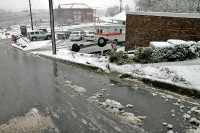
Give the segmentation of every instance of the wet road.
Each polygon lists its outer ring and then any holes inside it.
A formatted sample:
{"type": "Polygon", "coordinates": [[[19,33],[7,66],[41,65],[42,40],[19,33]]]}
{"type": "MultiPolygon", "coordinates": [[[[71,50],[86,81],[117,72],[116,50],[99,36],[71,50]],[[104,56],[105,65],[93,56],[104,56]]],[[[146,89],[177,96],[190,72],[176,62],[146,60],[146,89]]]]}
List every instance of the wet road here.
{"type": "MultiPolygon", "coordinates": [[[[147,116],[147,118],[143,121],[141,126],[146,132],[159,133],[167,132],[169,129],[161,124],[165,122],[173,125],[173,132],[185,132],[191,125],[188,121],[183,119],[183,115],[193,107],[198,105],[187,102],[183,98],[180,100],[159,92],[139,82],[133,82],[125,84],[120,83],[123,81],[116,81],[115,78],[93,72],[83,68],[79,68],[75,66],[61,63],[47,59],[31,55],[9,46],[10,42],[8,41],[1,40],[0,45],[0,106],[0,121],[2,124],[8,122],[10,118],[25,115],[30,109],[35,108],[37,109],[46,116],[50,116],[55,126],[60,133],[99,133],[129,133],[142,132],[120,122],[120,120],[110,113],[95,105],[88,101],[88,97],[89,97],[103,89],[105,89],[105,93],[104,97],[98,99],[101,101],[108,99],[116,100],[124,105],[131,104],[135,106],[132,108],[125,108],[124,111],[133,113],[138,116],[147,116]],[[72,81],[74,86],[75,85],[82,87],[86,89],[85,94],[80,94],[74,91],[71,87],[66,85],[66,81],[72,81]]],[[[200,115],[192,112],[191,116],[199,119],[200,115]]],[[[195,100],[195,102],[199,102],[199,100],[195,100]]]]}

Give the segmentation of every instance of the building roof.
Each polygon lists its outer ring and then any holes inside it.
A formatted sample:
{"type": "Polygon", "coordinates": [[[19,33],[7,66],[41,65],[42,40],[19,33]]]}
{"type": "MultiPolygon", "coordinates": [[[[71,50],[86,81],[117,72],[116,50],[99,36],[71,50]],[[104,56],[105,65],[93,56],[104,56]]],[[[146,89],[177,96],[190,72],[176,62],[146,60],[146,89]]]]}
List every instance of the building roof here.
{"type": "Polygon", "coordinates": [[[92,8],[83,3],[71,3],[69,4],[59,4],[60,9],[61,8],[68,9],[90,9],[92,8]]]}
{"type": "Polygon", "coordinates": [[[113,20],[124,21],[126,21],[126,12],[124,11],[116,15],[109,19],[113,20]]]}
{"type": "Polygon", "coordinates": [[[126,14],[140,15],[153,16],[157,16],[170,17],[185,18],[200,18],[200,14],[198,13],[176,13],[162,12],[127,12],[126,14]]]}

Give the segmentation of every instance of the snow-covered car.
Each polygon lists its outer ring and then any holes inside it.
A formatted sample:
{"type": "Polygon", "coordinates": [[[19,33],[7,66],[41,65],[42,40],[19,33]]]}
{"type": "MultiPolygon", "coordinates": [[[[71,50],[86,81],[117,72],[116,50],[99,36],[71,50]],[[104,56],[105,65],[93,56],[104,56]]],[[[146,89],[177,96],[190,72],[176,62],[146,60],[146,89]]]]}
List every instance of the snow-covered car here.
{"type": "Polygon", "coordinates": [[[28,32],[27,38],[31,40],[32,41],[36,41],[38,39],[46,39],[50,40],[51,38],[51,34],[50,33],[46,33],[40,30],[35,30],[37,31],[32,31],[28,32]]]}
{"type": "Polygon", "coordinates": [[[85,34],[84,31],[75,31],[71,32],[71,33],[69,37],[70,40],[73,41],[79,41],[83,39],[84,39],[85,34]]]}
{"type": "Polygon", "coordinates": [[[94,32],[92,31],[85,31],[85,34],[84,39],[87,41],[94,41],[94,32]]]}

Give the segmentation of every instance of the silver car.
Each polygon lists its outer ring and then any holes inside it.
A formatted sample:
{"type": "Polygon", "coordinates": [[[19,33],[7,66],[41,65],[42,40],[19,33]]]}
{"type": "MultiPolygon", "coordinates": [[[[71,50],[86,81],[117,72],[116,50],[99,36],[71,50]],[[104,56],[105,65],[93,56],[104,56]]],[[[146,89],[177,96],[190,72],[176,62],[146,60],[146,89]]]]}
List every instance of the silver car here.
{"type": "Polygon", "coordinates": [[[35,41],[39,39],[46,39],[50,40],[51,38],[51,34],[50,33],[46,33],[40,30],[35,30],[37,31],[32,31],[28,32],[27,38],[31,40],[31,41],[35,41]]]}
{"type": "Polygon", "coordinates": [[[79,41],[84,39],[85,33],[84,31],[75,31],[71,32],[71,33],[69,37],[70,40],[73,41],[79,41]]]}

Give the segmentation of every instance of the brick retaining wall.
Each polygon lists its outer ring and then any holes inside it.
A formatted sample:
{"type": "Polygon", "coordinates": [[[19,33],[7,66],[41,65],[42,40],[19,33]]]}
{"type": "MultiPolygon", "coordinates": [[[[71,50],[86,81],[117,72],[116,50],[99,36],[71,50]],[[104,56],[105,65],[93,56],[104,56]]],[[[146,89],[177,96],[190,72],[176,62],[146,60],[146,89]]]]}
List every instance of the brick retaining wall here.
{"type": "Polygon", "coordinates": [[[126,41],[125,39],[126,44],[125,48],[126,50],[130,50],[135,49],[136,46],[145,46],[143,47],[149,46],[150,41],[166,41],[169,39],[177,39],[199,41],[200,39],[200,18],[194,18],[190,17],[188,18],[181,17],[163,16],[156,15],[156,16],[151,15],[130,14],[127,13],[126,18],[126,41]]]}

